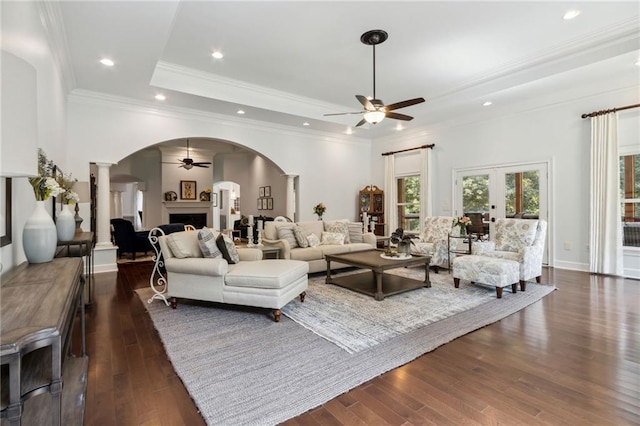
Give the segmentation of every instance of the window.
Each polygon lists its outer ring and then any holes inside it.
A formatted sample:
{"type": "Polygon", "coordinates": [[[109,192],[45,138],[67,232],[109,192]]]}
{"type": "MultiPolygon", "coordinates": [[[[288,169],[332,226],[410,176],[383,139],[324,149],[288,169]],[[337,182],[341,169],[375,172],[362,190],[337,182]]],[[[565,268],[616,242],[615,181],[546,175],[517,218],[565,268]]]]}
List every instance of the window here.
{"type": "Polygon", "coordinates": [[[400,177],[396,179],[397,185],[398,202],[397,206],[398,214],[398,227],[401,227],[405,232],[416,233],[420,232],[420,175],[400,177]]]}
{"type": "Polygon", "coordinates": [[[640,247],[640,154],[633,155],[624,155],[620,157],[620,193],[623,230],[623,246],[640,247]]]}

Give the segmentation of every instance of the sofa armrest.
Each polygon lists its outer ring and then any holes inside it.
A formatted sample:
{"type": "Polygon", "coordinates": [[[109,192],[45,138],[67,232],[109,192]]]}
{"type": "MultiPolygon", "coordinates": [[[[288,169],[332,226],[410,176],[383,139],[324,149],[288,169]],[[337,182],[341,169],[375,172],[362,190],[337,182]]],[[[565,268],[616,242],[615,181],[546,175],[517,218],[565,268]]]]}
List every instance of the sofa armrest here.
{"type": "Polygon", "coordinates": [[[290,253],[291,249],[288,241],[281,239],[274,240],[262,238],[262,243],[266,246],[271,247],[275,247],[280,249],[281,257],[283,259],[290,259],[290,253]]]}
{"type": "Polygon", "coordinates": [[[363,233],[363,242],[373,246],[375,249],[377,246],[377,239],[375,234],[371,232],[365,232],[367,233],[363,233]]]}
{"type": "Polygon", "coordinates": [[[247,248],[243,247],[241,248],[237,248],[238,256],[239,254],[240,261],[252,261],[261,260],[263,257],[263,253],[261,249],[257,248],[247,248]]]}
{"type": "Polygon", "coordinates": [[[227,274],[228,268],[228,263],[223,258],[186,258],[182,259],[174,258],[165,259],[165,267],[168,273],[177,273],[207,276],[223,276],[227,274]]]}

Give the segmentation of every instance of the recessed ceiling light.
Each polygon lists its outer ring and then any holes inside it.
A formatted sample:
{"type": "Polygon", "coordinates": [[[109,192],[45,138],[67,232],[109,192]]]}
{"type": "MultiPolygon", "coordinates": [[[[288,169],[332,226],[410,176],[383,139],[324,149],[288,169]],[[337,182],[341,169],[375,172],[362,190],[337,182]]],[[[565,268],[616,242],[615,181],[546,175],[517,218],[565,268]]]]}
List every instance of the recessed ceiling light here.
{"type": "Polygon", "coordinates": [[[571,11],[567,11],[563,16],[563,19],[566,20],[570,20],[576,18],[580,13],[580,11],[578,10],[569,10],[571,11]]]}
{"type": "Polygon", "coordinates": [[[348,127],[345,133],[348,135],[354,134],[353,133],[353,131],[351,127],[348,127]]]}
{"type": "Polygon", "coordinates": [[[164,101],[166,98],[165,96],[161,94],[157,94],[155,97],[155,99],[160,101],[164,101]]]}
{"type": "Polygon", "coordinates": [[[114,62],[110,59],[106,58],[104,58],[100,60],[100,63],[106,66],[110,66],[108,67],[114,66],[114,62]]]}
{"type": "Polygon", "coordinates": [[[308,126],[311,125],[307,122],[304,122],[303,125],[304,126],[308,126]]]}
{"type": "Polygon", "coordinates": [[[483,106],[488,106],[492,105],[492,102],[491,101],[487,101],[483,103],[483,106]]]}
{"type": "Polygon", "coordinates": [[[396,130],[399,131],[404,130],[404,126],[403,128],[402,124],[398,123],[396,127],[396,130]]]}
{"type": "Polygon", "coordinates": [[[237,114],[241,115],[246,114],[244,113],[246,112],[241,109],[240,108],[237,112],[237,114]]]}
{"type": "Polygon", "coordinates": [[[640,66],[640,60],[638,60],[635,64],[636,66],[640,66]]]}
{"type": "Polygon", "coordinates": [[[212,57],[216,59],[222,59],[224,56],[221,52],[217,51],[215,51],[212,53],[212,57]]]}

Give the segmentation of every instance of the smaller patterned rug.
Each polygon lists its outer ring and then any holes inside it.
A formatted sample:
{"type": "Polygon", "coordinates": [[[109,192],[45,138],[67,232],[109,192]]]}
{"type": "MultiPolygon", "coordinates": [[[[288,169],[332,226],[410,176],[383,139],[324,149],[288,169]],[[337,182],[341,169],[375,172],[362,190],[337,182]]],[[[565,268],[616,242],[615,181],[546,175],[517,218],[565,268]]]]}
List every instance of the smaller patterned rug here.
{"type": "MultiPolygon", "coordinates": [[[[352,354],[364,350],[393,338],[494,300],[496,296],[495,287],[475,285],[463,281],[458,289],[454,288],[452,276],[445,272],[440,274],[430,273],[431,288],[421,288],[388,297],[381,301],[377,301],[372,297],[337,286],[325,284],[325,274],[311,275],[309,281],[308,296],[303,303],[296,299],[288,304],[282,309],[282,313],[301,325],[352,354]]],[[[384,272],[422,281],[424,277],[424,267],[395,269],[384,272]]],[[[520,292],[512,294],[509,288],[504,291],[502,300],[507,304],[511,298],[522,297],[520,292]]],[[[351,270],[338,276],[362,272],[362,270],[351,270]]]]}

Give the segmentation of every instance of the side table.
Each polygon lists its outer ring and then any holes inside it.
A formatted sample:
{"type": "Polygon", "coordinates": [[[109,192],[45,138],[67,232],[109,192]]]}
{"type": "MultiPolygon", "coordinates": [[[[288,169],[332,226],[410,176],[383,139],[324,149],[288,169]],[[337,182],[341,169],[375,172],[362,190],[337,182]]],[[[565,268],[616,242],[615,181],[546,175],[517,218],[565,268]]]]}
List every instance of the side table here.
{"type": "Polygon", "coordinates": [[[87,296],[85,299],[86,305],[91,305],[92,301],[94,272],[93,245],[94,232],[76,232],[72,240],[66,241],[58,241],[57,245],[62,248],[56,253],[56,257],[86,257],[85,268],[85,274],[87,278],[87,296]]]}
{"type": "Polygon", "coordinates": [[[469,235],[454,236],[448,233],[447,243],[448,255],[447,267],[451,273],[451,265],[452,257],[459,255],[470,255],[472,251],[472,245],[473,237],[469,235]],[[462,242],[462,247],[459,246],[460,241],[462,242]]]}
{"type": "Polygon", "coordinates": [[[270,245],[257,246],[249,247],[246,243],[242,243],[240,244],[236,244],[236,247],[241,248],[256,248],[262,250],[264,256],[265,255],[274,255],[276,259],[280,259],[280,249],[279,247],[269,246],[270,245]]]}

